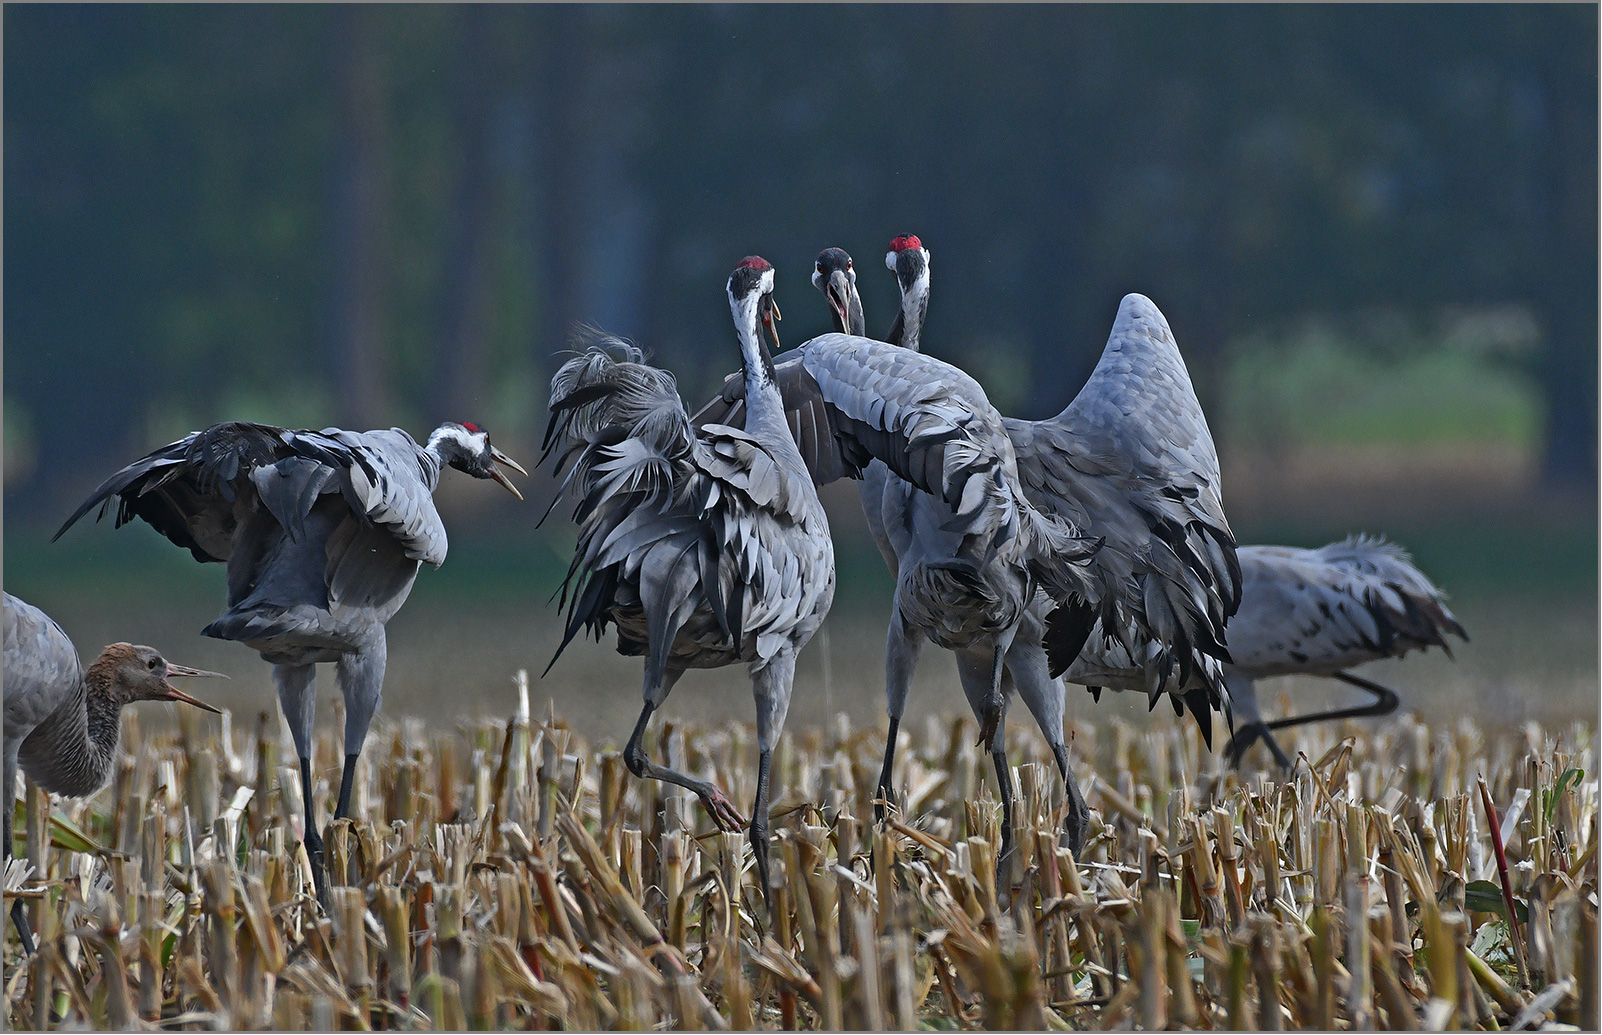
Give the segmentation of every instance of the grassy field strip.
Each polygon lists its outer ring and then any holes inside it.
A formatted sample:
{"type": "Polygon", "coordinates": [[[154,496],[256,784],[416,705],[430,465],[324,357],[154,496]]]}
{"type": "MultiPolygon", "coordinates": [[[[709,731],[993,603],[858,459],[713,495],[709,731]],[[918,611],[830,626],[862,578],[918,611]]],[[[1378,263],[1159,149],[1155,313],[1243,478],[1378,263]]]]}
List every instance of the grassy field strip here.
{"type": "MultiPolygon", "coordinates": [[[[328,830],[331,916],[317,910],[299,840],[300,791],[276,724],[263,715],[254,732],[184,714],[179,731],[141,737],[133,717],[113,784],[91,800],[50,802],[30,787],[29,812],[5,895],[24,899],[42,950],[25,960],[8,932],[4,997],[9,1028],[923,1028],[1469,1028],[1598,1023],[1598,740],[1589,724],[1488,733],[1469,721],[1432,729],[1406,717],[1379,729],[1312,729],[1284,740],[1299,761],[1292,775],[1228,771],[1191,730],[1160,718],[1144,726],[1113,723],[1095,774],[1080,771],[1094,815],[1084,860],[1059,845],[1062,786],[1038,737],[1014,736],[1020,845],[997,885],[998,809],[971,720],[929,721],[904,734],[897,810],[876,824],[872,794],[884,742],[881,731],[840,720],[787,734],[776,760],[775,870],[770,921],[743,836],[715,832],[693,798],[632,778],[615,751],[597,751],[553,716],[531,722],[525,697],[511,721],[438,729],[410,719],[375,730],[358,771],[354,816],[328,830]]],[[[754,792],[754,734],[744,726],[701,728],[667,722],[648,745],[653,755],[715,779],[738,802],[754,792]]],[[[330,726],[318,747],[320,809],[328,815],[339,754],[330,726]]]]}

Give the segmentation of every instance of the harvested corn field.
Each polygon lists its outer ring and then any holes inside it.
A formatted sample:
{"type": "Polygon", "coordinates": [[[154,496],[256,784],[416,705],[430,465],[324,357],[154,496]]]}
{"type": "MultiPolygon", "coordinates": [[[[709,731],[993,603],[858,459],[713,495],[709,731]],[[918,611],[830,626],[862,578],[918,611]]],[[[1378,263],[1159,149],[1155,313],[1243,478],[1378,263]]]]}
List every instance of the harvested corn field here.
{"type": "MultiPolygon", "coordinates": [[[[1587,724],[1490,732],[1468,723],[1433,729],[1406,717],[1382,727],[1308,728],[1284,740],[1297,762],[1290,776],[1230,770],[1195,732],[1160,717],[1140,729],[1119,723],[1074,745],[1093,820],[1084,860],[1059,847],[1062,785],[1039,739],[1016,735],[1019,846],[998,887],[999,805],[971,720],[929,721],[903,733],[899,811],[873,822],[883,731],[846,723],[787,733],[777,757],[772,914],[764,904],[744,835],[717,832],[692,796],[629,776],[617,751],[591,746],[553,717],[530,720],[525,697],[510,722],[437,731],[412,720],[376,731],[359,769],[352,818],[329,827],[329,914],[319,910],[300,840],[299,780],[274,718],[247,730],[184,713],[177,733],[131,733],[111,786],[91,799],[54,802],[31,787],[25,852],[6,877],[6,898],[24,900],[41,948],[26,959],[7,941],[6,1016],[9,1027],[214,1028],[1236,1028],[1496,1028],[1598,1023],[1596,734],[1587,724]]],[[[754,784],[752,733],[747,727],[698,728],[666,723],[651,750],[747,799],[754,784]]],[[[325,734],[317,757],[336,759],[337,741],[325,734]]]]}

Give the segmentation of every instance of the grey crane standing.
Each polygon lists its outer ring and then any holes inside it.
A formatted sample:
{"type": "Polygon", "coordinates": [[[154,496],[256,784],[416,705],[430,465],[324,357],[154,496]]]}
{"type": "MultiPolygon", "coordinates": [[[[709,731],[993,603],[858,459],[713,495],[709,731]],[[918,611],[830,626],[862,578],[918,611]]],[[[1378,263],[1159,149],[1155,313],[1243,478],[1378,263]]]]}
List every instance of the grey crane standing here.
{"type": "MultiPolygon", "coordinates": [[[[1016,688],[1045,733],[1066,785],[1070,809],[1065,824],[1071,849],[1081,851],[1089,813],[1070,771],[1062,730],[1064,689],[1052,672],[1062,670],[1092,636],[1136,645],[1142,686],[1156,699],[1165,690],[1194,714],[1210,738],[1212,708],[1228,706],[1222,674],[1224,622],[1238,604],[1240,575],[1218,492],[1217,460],[1207,428],[1166,322],[1149,299],[1126,296],[1101,363],[1072,405],[1051,422],[1001,421],[1030,503],[1102,544],[1087,566],[1092,588],[1075,600],[968,585],[938,596],[925,589],[930,573],[942,573],[951,547],[936,502],[892,475],[885,478],[878,502],[863,493],[870,526],[885,530],[881,548],[898,581],[896,604],[887,635],[886,662],[889,732],[879,794],[889,800],[897,733],[922,639],[956,650],[965,695],[984,725],[1002,797],[1004,848],[1010,847],[1011,784],[999,726],[990,723],[1016,688]],[[987,670],[978,665],[985,631],[972,615],[1010,623],[987,670]],[[1192,672],[1204,677],[1201,688],[1185,692],[1192,672]]],[[[885,259],[902,289],[903,306],[891,335],[906,349],[916,351],[929,300],[929,254],[915,235],[895,238],[885,259]]],[[[703,410],[704,418],[738,420],[738,386],[726,382],[723,394],[703,410]]],[[[925,390],[943,391],[940,368],[925,368],[925,390]]]]}
{"type": "Polygon", "coordinates": [[[790,697],[796,654],[820,625],[833,598],[833,547],[813,483],[858,474],[874,457],[948,502],[957,545],[953,566],[974,572],[995,558],[1044,582],[1060,599],[1084,590],[1073,563],[1086,551],[1074,529],[1040,517],[1015,490],[1016,466],[996,415],[974,382],[948,370],[947,391],[926,391],[908,369],[943,364],[875,341],[838,334],[820,336],[798,349],[781,376],[761,335],[764,329],[777,341],[771,265],[750,256],[733,273],[727,287],[742,352],[742,429],[690,419],[669,375],[644,365],[631,350],[620,361],[598,346],[563,365],[553,380],[547,456],[560,447],[556,471],[573,461],[557,499],[575,486],[580,536],[562,598],[570,613],[560,652],[585,627],[599,639],[608,624],[617,625],[619,653],[646,655],[643,710],[625,749],[625,761],[637,776],[664,780],[693,790],[722,829],[737,828],[743,820],[718,787],[648,761],[640,744],[650,718],[684,670],[745,662],[750,667],[758,706],[758,786],[750,834],[764,896],[768,894],[769,766],[790,697]]]}
{"type": "MultiPolygon", "coordinates": [[[[1228,626],[1232,662],[1224,666],[1224,677],[1237,716],[1236,733],[1227,750],[1235,765],[1256,739],[1262,738],[1279,765],[1289,768],[1292,763],[1270,731],[1316,721],[1391,713],[1399,703],[1393,690],[1345,671],[1360,664],[1438,645],[1450,654],[1447,633],[1468,640],[1466,631],[1445,604],[1443,593],[1413,564],[1404,549],[1383,539],[1355,536],[1314,550],[1279,546],[1245,546],[1238,549],[1242,573],[1242,604],[1228,626]],[[1369,705],[1264,721],[1256,700],[1255,680],[1290,674],[1328,676],[1365,690],[1374,699],[1369,705]]],[[[1088,685],[1098,697],[1101,688],[1128,689],[1134,685],[1132,665],[1115,647],[1103,650],[1084,650],[1067,672],[1068,681],[1088,685]]]]}
{"type": "Polygon", "coordinates": [[[422,446],[402,429],[297,431],[257,424],[233,422],[214,425],[154,451],[108,478],[63,525],[56,538],[97,505],[102,516],[114,504],[118,528],[137,516],[202,562],[227,563],[228,608],[202,635],[243,642],[273,665],[278,695],[299,755],[306,819],[305,840],[320,898],[326,889],[311,774],[316,663],[334,663],[345,703],[344,766],[335,818],[347,816],[356,763],[381,694],[387,655],[385,625],[404,603],[422,563],[443,564],[449,541],[431,496],[446,465],[480,479],[492,479],[522,498],[496,464],[527,473],[490,443],[488,434],[476,424],[443,423],[422,446]]]}
{"type": "MultiPolygon", "coordinates": [[[[170,663],[151,647],[112,643],[85,670],[68,635],[46,613],[9,593],[4,593],[4,679],[3,684],[5,788],[4,827],[5,859],[13,854],[13,813],[18,765],[34,783],[49,792],[74,797],[90,796],[103,786],[116,759],[121,733],[120,712],[124,706],[141,701],[177,701],[215,713],[220,710],[171,685],[173,677],[225,677],[221,674],[170,663]]],[[[32,938],[19,899],[11,911],[26,953],[33,951],[32,938]]]]}

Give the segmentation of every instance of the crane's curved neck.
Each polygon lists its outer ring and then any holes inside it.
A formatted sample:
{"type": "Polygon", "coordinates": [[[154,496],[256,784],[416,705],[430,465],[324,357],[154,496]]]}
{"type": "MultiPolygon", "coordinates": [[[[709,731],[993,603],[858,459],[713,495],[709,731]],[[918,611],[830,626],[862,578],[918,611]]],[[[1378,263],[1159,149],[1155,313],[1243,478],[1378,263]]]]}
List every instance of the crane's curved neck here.
{"type": "Polygon", "coordinates": [[[72,796],[91,795],[104,784],[115,761],[120,740],[120,713],[124,702],[113,685],[114,665],[102,657],[88,668],[63,706],[33,731],[23,747],[24,767],[34,781],[51,792],[72,796]]]}
{"type": "Polygon", "coordinates": [[[783,405],[776,383],[776,375],[773,360],[761,333],[758,314],[760,299],[759,292],[753,292],[744,298],[734,298],[731,294],[731,307],[735,321],[741,349],[746,389],[747,429],[751,430],[753,422],[764,423],[774,420],[784,424],[783,405]]]}
{"type": "Polygon", "coordinates": [[[929,272],[926,266],[922,273],[902,294],[902,306],[888,340],[893,344],[919,352],[921,328],[925,320],[930,292],[929,272]]]}

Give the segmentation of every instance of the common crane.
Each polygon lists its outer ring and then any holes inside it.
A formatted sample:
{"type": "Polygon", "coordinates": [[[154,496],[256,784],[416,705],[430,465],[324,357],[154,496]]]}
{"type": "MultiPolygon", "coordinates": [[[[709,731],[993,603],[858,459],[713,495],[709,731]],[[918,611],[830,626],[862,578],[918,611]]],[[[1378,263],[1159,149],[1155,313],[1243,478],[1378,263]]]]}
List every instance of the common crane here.
{"type": "MultiPolygon", "coordinates": [[[[1238,551],[1242,573],[1241,607],[1228,625],[1231,662],[1224,666],[1224,677],[1236,715],[1236,732],[1226,751],[1236,765],[1256,739],[1262,738],[1279,765],[1290,769],[1291,761],[1270,731],[1322,720],[1390,714],[1400,702],[1392,689],[1345,671],[1367,662],[1437,646],[1450,653],[1447,633],[1467,641],[1467,632],[1446,605],[1444,595],[1413,563],[1404,549],[1381,538],[1355,536],[1315,549],[1274,546],[1243,546],[1238,551]],[[1293,674],[1333,677],[1365,691],[1374,699],[1369,705],[1264,721],[1256,699],[1255,680],[1293,674]]],[[[1067,680],[1086,685],[1099,697],[1100,688],[1132,689],[1139,681],[1127,658],[1114,648],[1084,651],[1067,672],[1067,680]]]]}
{"type": "Polygon", "coordinates": [[[56,538],[98,505],[101,517],[113,506],[118,527],[138,517],[200,561],[227,564],[228,609],[201,634],[245,643],[272,665],[278,696],[297,748],[306,813],[304,838],[320,900],[325,894],[322,839],[317,829],[311,767],[315,705],[315,664],[334,662],[346,709],[344,765],[335,819],[347,816],[357,760],[381,696],[386,660],[385,624],[405,602],[422,563],[443,564],[449,540],[432,498],[443,467],[453,467],[476,478],[495,480],[521,499],[521,495],[496,464],[527,473],[491,443],[487,431],[472,423],[445,423],[422,446],[400,428],[359,433],[332,428],[313,433],[251,423],[219,423],[160,448],[112,475],[65,521],[56,538]]]}
{"type": "Polygon", "coordinates": [[[772,267],[756,256],[736,268],[727,287],[743,359],[741,428],[690,419],[669,375],[641,363],[637,351],[606,342],[565,363],[553,379],[546,457],[560,448],[556,471],[572,463],[557,500],[573,488],[580,536],[562,596],[569,615],[559,654],[583,628],[599,638],[609,624],[617,625],[619,653],[645,655],[644,706],[625,750],[624,759],[636,776],[672,782],[696,793],[721,829],[739,828],[744,818],[714,785],[648,761],[640,743],[651,716],[686,669],[747,663],[758,705],[758,786],[749,833],[763,893],[767,896],[770,758],[788,707],[796,655],[820,625],[833,598],[833,547],[814,485],[857,473],[875,457],[922,488],[941,494],[954,543],[950,567],[968,578],[993,563],[1064,601],[1086,591],[1078,566],[1089,551],[1072,526],[1042,517],[1018,494],[1016,465],[997,416],[976,383],[949,368],[940,375],[942,391],[921,387],[943,363],[868,339],[828,333],[797,349],[781,375],[761,335],[776,337],[772,267]]]}
{"type": "MultiPolygon", "coordinates": [[[[6,861],[13,853],[13,814],[19,765],[34,783],[49,792],[74,797],[90,796],[105,784],[117,756],[121,732],[120,714],[123,706],[142,701],[179,701],[217,714],[219,710],[170,684],[173,677],[227,677],[166,661],[154,648],[123,643],[109,644],[85,670],[68,635],[46,613],[9,593],[4,593],[4,669],[3,694],[5,790],[3,835],[6,861]]],[[[32,938],[19,899],[11,912],[25,951],[33,953],[32,938]]]]}
{"type": "MultiPolygon", "coordinates": [[[[1216,453],[1167,323],[1149,299],[1133,294],[1124,299],[1100,365],[1072,405],[1050,422],[1001,421],[1025,494],[1034,506],[1074,526],[1103,545],[1087,563],[1091,589],[1076,599],[1052,598],[999,583],[955,587],[939,576],[950,550],[938,502],[893,476],[886,478],[877,508],[865,492],[865,511],[878,518],[889,546],[887,560],[898,579],[896,604],[887,633],[887,699],[890,724],[880,795],[889,800],[896,739],[919,650],[924,638],[956,651],[964,692],[984,726],[1003,801],[1003,859],[1011,845],[1011,783],[998,721],[1008,691],[1016,687],[1045,733],[1067,787],[1069,810],[1065,825],[1071,849],[1082,851],[1088,812],[1072,775],[1062,731],[1064,690],[1054,678],[1092,637],[1135,646],[1142,685],[1155,699],[1165,691],[1191,710],[1210,738],[1212,708],[1229,706],[1222,678],[1224,623],[1238,604],[1240,579],[1232,536],[1219,499],[1216,453]],[[996,638],[974,616],[1007,623],[996,638]],[[944,596],[925,589],[931,572],[944,596]],[[1202,686],[1186,690],[1193,672],[1202,676],[1202,686]]],[[[902,289],[903,306],[891,334],[914,356],[929,301],[929,253],[914,235],[895,238],[885,259],[902,289]]],[[[740,386],[731,379],[697,419],[737,421],[740,386]]],[[[952,368],[942,364],[918,369],[922,390],[940,392],[952,368]]],[[[795,361],[788,356],[778,366],[782,373],[795,361]]]]}

